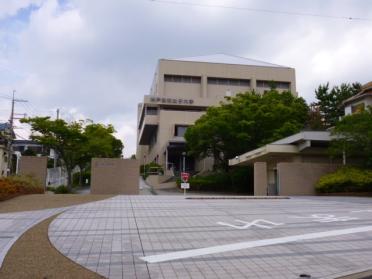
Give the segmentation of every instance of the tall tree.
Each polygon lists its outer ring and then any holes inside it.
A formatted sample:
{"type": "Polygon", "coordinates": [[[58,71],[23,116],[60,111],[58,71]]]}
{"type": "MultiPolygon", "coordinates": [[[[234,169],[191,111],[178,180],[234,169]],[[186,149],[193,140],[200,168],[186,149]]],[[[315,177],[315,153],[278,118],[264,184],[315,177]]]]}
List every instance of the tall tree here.
{"type": "Polygon", "coordinates": [[[346,116],[340,120],[332,131],[334,138],[332,141],[330,150],[333,155],[344,155],[345,157],[356,156],[363,159],[362,160],[366,167],[372,167],[372,107],[368,107],[365,111],[346,116]]]}
{"type": "Polygon", "coordinates": [[[226,170],[228,167],[228,159],[232,158],[238,155],[299,131],[303,128],[308,116],[308,107],[304,99],[295,97],[289,92],[277,93],[279,92],[273,89],[261,95],[254,92],[247,92],[232,98],[226,98],[227,102],[218,107],[212,107],[208,108],[207,113],[197,120],[194,125],[188,128],[185,134],[185,137],[190,155],[199,156],[203,158],[210,156],[214,157],[216,167],[220,167],[226,170]]]}
{"type": "Polygon", "coordinates": [[[22,119],[21,122],[30,124],[32,132],[31,138],[41,144],[54,150],[62,161],[68,175],[68,188],[71,189],[72,185],[72,172],[75,167],[79,166],[83,169],[90,161],[92,157],[120,157],[123,146],[120,140],[116,139],[113,135],[115,129],[110,125],[106,126],[101,124],[95,124],[91,123],[87,125],[84,121],[68,123],[61,119],[52,120],[48,117],[37,117],[33,118],[22,119]]]}
{"type": "Polygon", "coordinates": [[[315,90],[315,94],[318,101],[313,104],[314,106],[318,106],[323,122],[324,128],[333,127],[339,120],[341,116],[344,116],[344,110],[342,104],[342,102],[361,91],[361,84],[357,82],[351,84],[343,83],[339,86],[334,86],[331,90],[328,83],[320,86],[315,90]]]}

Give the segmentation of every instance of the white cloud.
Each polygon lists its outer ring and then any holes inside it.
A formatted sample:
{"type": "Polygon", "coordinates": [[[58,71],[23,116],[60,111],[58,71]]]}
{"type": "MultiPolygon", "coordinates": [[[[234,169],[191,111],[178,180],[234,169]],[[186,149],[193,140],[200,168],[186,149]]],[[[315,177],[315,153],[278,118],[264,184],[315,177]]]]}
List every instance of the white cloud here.
{"type": "MultiPolygon", "coordinates": [[[[18,96],[30,100],[30,105],[18,106],[18,112],[55,115],[55,110],[61,107],[61,116],[67,119],[83,117],[99,122],[114,124],[118,137],[125,143],[125,157],[135,153],[136,135],[137,104],[149,91],[157,59],[165,57],[181,57],[224,52],[295,67],[297,75],[297,87],[299,94],[309,101],[313,100],[314,88],[321,83],[329,81],[333,84],[341,82],[368,81],[372,56],[372,34],[370,22],[356,22],[256,13],[216,8],[191,7],[134,0],[113,0],[107,1],[71,0],[62,6],[58,0],[12,1],[1,3],[0,17],[8,16],[33,3],[41,6],[32,11],[27,22],[15,31],[0,29],[0,93],[10,93],[13,88],[17,89],[18,96]]],[[[372,4],[357,0],[351,7],[349,1],[339,0],[285,1],[223,0],[216,4],[331,14],[367,17],[372,16],[372,4]]],[[[8,117],[8,103],[0,98],[0,120],[8,117]]],[[[216,1],[207,0],[202,2],[209,4],[216,1]]]]}
{"type": "Polygon", "coordinates": [[[30,7],[32,5],[38,6],[44,1],[42,0],[6,0],[1,2],[0,9],[0,19],[4,18],[8,16],[12,16],[16,15],[19,10],[22,9],[30,7]]]}

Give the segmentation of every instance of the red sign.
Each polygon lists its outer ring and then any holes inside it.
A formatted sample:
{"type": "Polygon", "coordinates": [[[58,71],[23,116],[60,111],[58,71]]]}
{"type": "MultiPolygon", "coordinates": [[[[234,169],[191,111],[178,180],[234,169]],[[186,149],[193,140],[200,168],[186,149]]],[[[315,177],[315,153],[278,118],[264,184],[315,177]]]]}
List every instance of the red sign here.
{"type": "Polygon", "coordinates": [[[185,183],[187,183],[189,179],[190,175],[190,174],[185,172],[181,172],[181,180],[185,183]]]}

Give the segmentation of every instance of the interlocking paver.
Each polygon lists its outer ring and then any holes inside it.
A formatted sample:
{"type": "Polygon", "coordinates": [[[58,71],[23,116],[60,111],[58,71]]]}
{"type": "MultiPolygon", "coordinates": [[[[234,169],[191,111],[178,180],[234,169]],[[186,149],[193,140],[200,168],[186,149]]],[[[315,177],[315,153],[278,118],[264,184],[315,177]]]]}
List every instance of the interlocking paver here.
{"type": "Polygon", "coordinates": [[[8,251],[18,238],[26,231],[33,226],[42,221],[50,217],[67,209],[68,208],[57,208],[53,209],[49,209],[33,211],[18,212],[12,213],[6,213],[0,214],[0,268],[8,251]]]}
{"type": "Polygon", "coordinates": [[[146,262],[140,257],[242,242],[261,240],[367,226],[372,225],[372,212],[362,211],[372,209],[372,199],[364,198],[340,198],[300,197],[287,200],[215,200],[185,199],[179,196],[118,196],[110,199],[77,206],[66,211],[52,222],[49,229],[49,236],[54,246],[71,259],[104,276],[112,278],[297,278],[301,273],[311,274],[313,278],[334,278],[341,275],[370,268],[372,255],[372,231],[306,240],[220,253],[214,253],[172,261],[153,263],[146,262]],[[235,220],[240,220],[250,225],[244,229],[218,224],[222,222],[238,226],[244,225],[235,220]],[[333,216],[331,222],[321,222],[313,216],[333,216]],[[345,222],[339,217],[352,217],[345,222]],[[259,220],[270,221],[265,223],[259,220]]]}

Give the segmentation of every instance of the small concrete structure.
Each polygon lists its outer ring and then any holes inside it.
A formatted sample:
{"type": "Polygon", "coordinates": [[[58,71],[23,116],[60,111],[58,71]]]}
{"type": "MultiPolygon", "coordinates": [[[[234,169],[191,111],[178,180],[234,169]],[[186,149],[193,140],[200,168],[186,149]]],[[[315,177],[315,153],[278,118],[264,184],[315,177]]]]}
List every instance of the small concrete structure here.
{"type": "Polygon", "coordinates": [[[129,159],[107,158],[93,158],[91,166],[91,194],[114,194],[135,195],[139,195],[139,164],[138,160],[129,159]]]}
{"type": "Polygon", "coordinates": [[[229,166],[250,165],[254,165],[254,195],[314,195],[315,191],[314,187],[317,180],[323,175],[336,170],[341,164],[340,160],[332,160],[328,155],[327,148],[331,139],[330,131],[305,131],[277,141],[262,147],[238,156],[234,159],[229,160],[229,166]]]}
{"type": "Polygon", "coordinates": [[[32,176],[38,180],[44,186],[46,186],[47,168],[47,160],[48,158],[44,156],[40,157],[36,156],[23,156],[20,158],[19,165],[19,169],[18,174],[23,175],[28,175],[32,176]]]}

